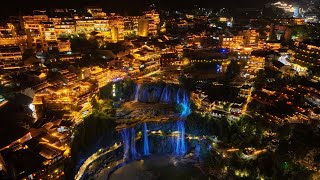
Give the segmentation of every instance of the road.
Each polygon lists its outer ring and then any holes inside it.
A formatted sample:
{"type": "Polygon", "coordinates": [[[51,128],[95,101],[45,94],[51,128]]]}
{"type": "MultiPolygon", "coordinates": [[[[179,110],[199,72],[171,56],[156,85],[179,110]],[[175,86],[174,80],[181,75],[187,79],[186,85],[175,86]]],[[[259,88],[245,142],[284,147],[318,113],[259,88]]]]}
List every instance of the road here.
{"type": "Polygon", "coordinates": [[[90,165],[95,161],[101,157],[102,157],[111,152],[117,149],[122,146],[121,142],[120,144],[116,144],[103,152],[98,151],[92,155],[88,158],[86,160],[81,166],[79,169],[79,170],[76,176],[75,177],[76,180],[81,180],[84,174],[90,165]]]}

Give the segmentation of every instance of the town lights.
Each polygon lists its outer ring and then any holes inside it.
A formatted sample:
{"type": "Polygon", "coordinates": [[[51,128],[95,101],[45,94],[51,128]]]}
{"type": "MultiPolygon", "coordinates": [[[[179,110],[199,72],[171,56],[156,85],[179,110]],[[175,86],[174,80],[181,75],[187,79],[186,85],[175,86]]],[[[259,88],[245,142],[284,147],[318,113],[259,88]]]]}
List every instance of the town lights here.
{"type": "Polygon", "coordinates": [[[113,84],[112,87],[112,96],[115,97],[116,97],[116,84],[113,84]]]}

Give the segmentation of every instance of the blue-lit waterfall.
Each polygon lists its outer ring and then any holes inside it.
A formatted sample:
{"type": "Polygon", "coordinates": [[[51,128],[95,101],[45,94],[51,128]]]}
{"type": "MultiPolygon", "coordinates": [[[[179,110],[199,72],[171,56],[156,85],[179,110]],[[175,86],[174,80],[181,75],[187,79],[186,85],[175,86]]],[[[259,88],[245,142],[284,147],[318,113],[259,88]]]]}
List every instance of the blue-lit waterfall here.
{"type": "MultiPolygon", "coordinates": [[[[184,155],[187,151],[187,145],[185,139],[185,121],[187,117],[191,112],[189,100],[189,95],[187,91],[175,85],[169,84],[165,85],[161,84],[137,84],[135,92],[134,101],[144,103],[162,103],[166,104],[177,105],[179,112],[179,120],[176,122],[177,126],[177,135],[172,139],[174,154],[180,156],[184,155]]],[[[143,127],[143,154],[146,155],[150,154],[149,146],[147,129],[147,125],[145,123],[143,127]]],[[[131,138],[131,154],[132,158],[136,158],[137,154],[135,149],[135,145],[132,144],[133,140],[131,138]]]]}
{"type": "Polygon", "coordinates": [[[180,115],[181,119],[185,120],[187,116],[191,113],[191,110],[189,100],[189,96],[186,91],[183,91],[182,96],[183,97],[179,96],[176,98],[180,101],[177,101],[178,106],[179,105],[181,109],[181,113],[180,115]]]}
{"type": "Polygon", "coordinates": [[[180,111],[180,119],[181,120],[177,121],[178,132],[176,140],[175,154],[178,155],[184,155],[187,151],[187,149],[185,139],[185,125],[184,125],[186,117],[191,113],[191,111],[189,101],[189,97],[186,91],[179,89],[177,93],[176,102],[179,107],[180,111]]]}
{"type": "Polygon", "coordinates": [[[129,152],[130,134],[129,129],[125,129],[127,128],[121,130],[121,134],[123,142],[124,153],[123,158],[125,160],[129,159],[129,152]]]}
{"type": "Polygon", "coordinates": [[[139,158],[140,155],[138,154],[136,150],[136,146],[135,135],[136,135],[135,133],[135,129],[133,128],[131,128],[131,147],[130,145],[131,153],[131,159],[134,160],[138,158],[139,158]]]}
{"type": "Polygon", "coordinates": [[[178,155],[184,155],[186,152],[185,135],[185,129],[184,122],[183,120],[179,120],[178,122],[177,120],[178,132],[176,140],[175,154],[178,155]]]}
{"type": "Polygon", "coordinates": [[[141,86],[141,84],[137,84],[136,87],[134,101],[137,102],[138,102],[139,98],[139,94],[141,86]]]}
{"type": "Polygon", "coordinates": [[[147,129],[147,125],[148,124],[144,123],[143,132],[143,143],[144,141],[143,145],[144,155],[146,156],[150,154],[149,146],[148,135],[147,129]]]}
{"type": "Polygon", "coordinates": [[[180,103],[180,93],[179,95],[180,90],[181,89],[179,89],[176,94],[176,104],[179,105],[180,103]]]}
{"type": "Polygon", "coordinates": [[[200,156],[200,147],[201,147],[199,143],[198,142],[195,148],[194,154],[194,158],[199,158],[200,156]]]}
{"type": "Polygon", "coordinates": [[[169,86],[165,86],[161,94],[160,101],[160,102],[165,103],[169,103],[173,102],[171,100],[171,95],[170,91],[169,86]]]}

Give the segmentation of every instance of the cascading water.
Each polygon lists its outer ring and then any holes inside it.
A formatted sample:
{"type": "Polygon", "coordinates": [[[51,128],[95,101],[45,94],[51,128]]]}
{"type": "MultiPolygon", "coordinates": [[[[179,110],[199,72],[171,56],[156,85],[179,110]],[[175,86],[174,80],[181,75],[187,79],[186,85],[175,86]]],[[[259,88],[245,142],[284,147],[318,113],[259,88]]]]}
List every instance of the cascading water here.
{"type": "Polygon", "coordinates": [[[144,155],[146,156],[150,154],[149,147],[148,134],[147,129],[147,125],[148,124],[144,123],[143,134],[144,138],[143,136],[144,145],[143,149],[144,151],[144,155]]]}
{"type": "Polygon", "coordinates": [[[178,131],[176,142],[175,153],[177,155],[183,155],[185,154],[187,150],[185,140],[185,127],[184,122],[186,118],[191,112],[189,101],[189,98],[186,92],[184,91],[182,91],[182,96],[180,96],[181,91],[179,90],[177,93],[176,101],[177,105],[181,108],[180,119],[181,120],[177,121],[178,131]]]}
{"type": "Polygon", "coordinates": [[[175,154],[178,155],[184,155],[186,152],[185,135],[185,129],[184,122],[183,120],[179,120],[178,122],[177,120],[178,131],[176,143],[175,154]]]}
{"type": "Polygon", "coordinates": [[[176,97],[176,104],[179,105],[180,103],[180,93],[179,95],[180,90],[180,88],[177,92],[176,97]]]}
{"type": "MultiPolygon", "coordinates": [[[[134,101],[149,103],[156,103],[175,104],[179,107],[180,113],[180,118],[177,122],[177,136],[172,139],[173,146],[175,155],[184,155],[187,151],[185,139],[185,121],[187,116],[191,113],[189,101],[189,97],[188,92],[181,88],[176,88],[176,86],[168,85],[164,87],[160,85],[154,84],[137,84],[136,88],[135,93],[134,101]]],[[[150,153],[148,141],[147,125],[144,123],[143,131],[144,135],[143,136],[143,143],[144,141],[143,150],[143,155],[147,155],[150,153]]],[[[136,151],[135,142],[132,138],[134,138],[136,134],[132,134],[131,139],[131,147],[128,149],[131,149],[131,154],[133,160],[139,156],[136,151]]]]}
{"type": "Polygon", "coordinates": [[[191,112],[189,101],[189,97],[186,92],[183,92],[182,101],[181,99],[179,104],[181,107],[181,112],[180,117],[184,120],[191,112]]]}
{"type": "Polygon", "coordinates": [[[124,154],[123,159],[125,160],[129,159],[129,150],[130,134],[129,129],[125,129],[127,128],[121,130],[122,141],[123,139],[124,154]]]}
{"type": "Polygon", "coordinates": [[[134,101],[137,102],[139,101],[139,94],[141,86],[141,84],[137,84],[136,88],[135,93],[134,101]]]}
{"type": "Polygon", "coordinates": [[[131,156],[132,160],[134,160],[138,158],[139,156],[139,155],[136,150],[136,146],[135,135],[135,129],[133,128],[131,128],[131,147],[130,145],[131,152],[131,156]]]}
{"type": "Polygon", "coordinates": [[[168,86],[165,86],[163,90],[161,95],[160,102],[169,104],[170,103],[172,102],[171,99],[170,86],[166,85],[168,86]]]}
{"type": "Polygon", "coordinates": [[[198,142],[195,148],[194,157],[195,158],[199,158],[200,156],[200,145],[198,142]]]}

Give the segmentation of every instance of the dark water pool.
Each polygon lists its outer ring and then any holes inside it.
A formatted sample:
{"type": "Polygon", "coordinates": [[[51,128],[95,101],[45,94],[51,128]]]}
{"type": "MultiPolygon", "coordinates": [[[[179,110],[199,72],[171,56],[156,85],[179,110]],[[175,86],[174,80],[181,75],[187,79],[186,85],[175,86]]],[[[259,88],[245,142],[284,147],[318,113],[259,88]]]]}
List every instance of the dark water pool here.
{"type": "Polygon", "coordinates": [[[208,178],[202,173],[200,169],[194,166],[195,164],[194,162],[187,160],[179,159],[169,156],[152,156],[141,160],[132,162],[118,169],[110,176],[109,180],[207,180],[208,178]]]}

